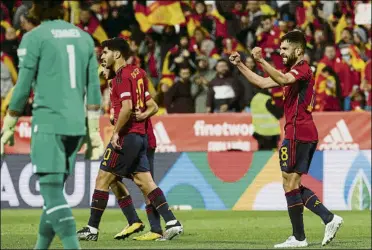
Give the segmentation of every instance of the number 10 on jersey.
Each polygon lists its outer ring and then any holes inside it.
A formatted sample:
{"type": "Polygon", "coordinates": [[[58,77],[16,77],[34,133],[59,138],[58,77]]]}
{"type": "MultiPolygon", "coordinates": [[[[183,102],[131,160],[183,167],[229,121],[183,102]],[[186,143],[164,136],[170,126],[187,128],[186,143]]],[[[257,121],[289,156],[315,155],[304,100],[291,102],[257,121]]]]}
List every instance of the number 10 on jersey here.
{"type": "Polygon", "coordinates": [[[143,108],[144,106],[144,98],[142,99],[143,94],[144,96],[144,82],[142,78],[138,80],[137,81],[137,86],[136,90],[137,98],[136,108],[143,108]]]}

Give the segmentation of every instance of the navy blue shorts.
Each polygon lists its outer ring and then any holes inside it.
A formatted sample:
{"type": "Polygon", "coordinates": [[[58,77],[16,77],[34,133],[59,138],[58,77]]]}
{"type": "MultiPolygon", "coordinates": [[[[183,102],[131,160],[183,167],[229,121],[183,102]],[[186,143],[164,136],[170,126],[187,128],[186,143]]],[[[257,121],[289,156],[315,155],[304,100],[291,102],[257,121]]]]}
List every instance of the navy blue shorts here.
{"type": "Polygon", "coordinates": [[[150,170],[149,162],[147,156],[147,141],[145,136],[133,133],[125,135],[120,143],[122,149],[118,150],[114,149],[111,143],[107,147],[104,155],[100,165],[100,169],[111,173],[118,176],[132,179],[134,173],[141,172],[149,172],[150,170]]]}
{"type": "Polygon", "coordinates": [[[155,150],[156,149],[148,148],[147,152],[147,156],[149,164],[151,174],[154,179],[154,162],[155,150]]]}
{"type": "Polygon", "coordinates": [[[306,174],[308,173],[313,156],[317,147],[317,142],[306,142],[296,141],[284,139],[282,145],[279,150],[279,158],[281,170],[287,173],[291,173],[295,172],[301,174],[306,174]]]}
{"type": "MultiPolygon", "coordinates": [[[[154,158],[156,149],[154,148],[150,148],[148,147],[147,152],[147,156],[149,163],[150,171],[153,178],[154,178],[154,158]]],[[[146,134],[146,141],[148,146],[148,141],[147,142],[148,138],[146,134]]]]}

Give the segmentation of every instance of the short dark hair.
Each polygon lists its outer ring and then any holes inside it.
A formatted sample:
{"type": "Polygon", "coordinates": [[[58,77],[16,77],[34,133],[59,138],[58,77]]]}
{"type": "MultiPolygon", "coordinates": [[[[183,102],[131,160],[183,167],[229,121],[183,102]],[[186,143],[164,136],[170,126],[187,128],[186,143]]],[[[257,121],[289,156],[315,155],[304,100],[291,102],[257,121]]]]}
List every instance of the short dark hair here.
{"type": "Polygon", "coordinates": [[[50,20],[63,19],[64,15],[64,10],[62,7],[63,0],[33,0],[33,5],[29,12],[27,18],[36,20],[40,22],[46,20],[50,20]]]}
{"type": "Polygon", "coordinates": [[[336,49],[335,46],[335,44],[330,42],[327,42],[324,47],[324,48],[331,47],[335,49],[336,49]]]}
{"type": "Polygon", "coordinates": [[[263,21],[268,20],[266,19],[272,20],[272,16],[270,15],[265,15],[261,17],[261,21],[263,21]]]}
{"type": "Polygon", "coordinates": [[[109,50],[115,51],[119,51],[125,60],[126,60],[130,57],[131,53],[130,47],[128,43],[125,39],[116,37],[115,38],[109,39],[102,42],[102,48],[103,50],[106,46],[109,50]]]}
{"type": "Polygon", "coordinates": [[[306,43],[306,40],[305,35],[302,31],[298,30],[294,30],[287,33],[281,38],[281,42],[287,41],[287,42],[291,43],[295,43],[300,45],[304,52],[305,50],[307,41],[306,43]]]}

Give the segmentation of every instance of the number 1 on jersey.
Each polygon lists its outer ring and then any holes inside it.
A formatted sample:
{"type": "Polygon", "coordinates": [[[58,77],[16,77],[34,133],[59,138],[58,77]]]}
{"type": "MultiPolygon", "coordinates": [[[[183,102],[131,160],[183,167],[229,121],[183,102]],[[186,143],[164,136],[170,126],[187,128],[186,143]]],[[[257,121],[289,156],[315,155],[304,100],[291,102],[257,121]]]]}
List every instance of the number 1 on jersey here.
{"type": "Polygon", "coordinates": [[[67,49],[69,65],[69,70],[70,84],[72,89],[76,88],[76,73],[75,68],[76,70],[75,61],[75,49],[74,45],[67,45],[67,49]]]}

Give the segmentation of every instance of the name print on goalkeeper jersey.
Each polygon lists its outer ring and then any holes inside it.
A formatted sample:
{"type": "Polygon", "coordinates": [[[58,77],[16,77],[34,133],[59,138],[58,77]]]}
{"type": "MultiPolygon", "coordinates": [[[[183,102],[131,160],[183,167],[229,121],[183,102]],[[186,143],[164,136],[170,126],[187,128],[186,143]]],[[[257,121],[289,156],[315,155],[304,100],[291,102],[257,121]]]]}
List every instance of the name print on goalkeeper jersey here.
{"type": "MultiPolygon", "coordinates": [[[[15,98],[19,95],[27,95],[31,88],[31,81],[22,81],[22,77],[28,77],[36,78],[32,87],[34,91],[33,116],[33,130],[48,133],[68,135],[86,135],[84,94],[87,93],[87,104],[100,105],[100,99],[99,84],[97,74],[98,63],[94,51],[94,43],[90,35],[71,24],[61,20],[44,21],[36,28],[25,34],[18,49],[19,63],[19,68],[26,68],[32,72],[27,76],[20,75],[18,83],[24,84],[24,87],[18,89],[17,93],[14,93],[13,99],[18,100],[26,100],[22,98],[15,98]]],[[[21,111],[24,104],[17,101],[10,103],[10,110],[21,111]]]]}

